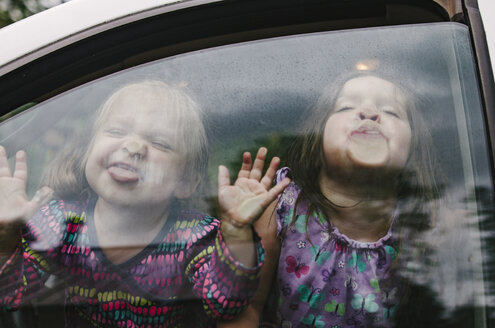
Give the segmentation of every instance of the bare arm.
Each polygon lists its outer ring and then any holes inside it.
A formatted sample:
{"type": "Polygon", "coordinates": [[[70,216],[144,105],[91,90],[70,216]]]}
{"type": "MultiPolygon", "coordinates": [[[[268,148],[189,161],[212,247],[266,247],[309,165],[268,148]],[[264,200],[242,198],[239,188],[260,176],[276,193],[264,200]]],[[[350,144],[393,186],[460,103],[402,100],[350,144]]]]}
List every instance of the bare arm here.
{"type": "Polygon", "coordinates": [[[259,327],[259,321],[267,298],[271,288],[273,279],[277,269],[280,252],[280,241],[277,237],[277,227],[275,215],[275,210],[277,202],[273,201],[269,206],[255,225],[255,229],[261,238],[266,252],[266,257],[265,262],[261,270],[261,278],[259,288],[251,304],[240,314],[234,320],[222,321],[218,323],[218,328],[238,328],[259,327]]]}

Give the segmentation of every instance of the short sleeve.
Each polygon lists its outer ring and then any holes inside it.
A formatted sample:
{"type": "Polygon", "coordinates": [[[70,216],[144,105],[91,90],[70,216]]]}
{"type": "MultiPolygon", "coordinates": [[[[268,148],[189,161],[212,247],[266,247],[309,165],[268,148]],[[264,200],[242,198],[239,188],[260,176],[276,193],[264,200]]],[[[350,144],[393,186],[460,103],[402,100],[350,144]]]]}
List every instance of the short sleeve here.
{"type": "MultiPolygon", "coordinates": [[[[297,198],[300,192],[299,187],[292,181],[286,188],[278,197],[278,201],[276,209],[277,232],[277,236],[280,236],[288,227],[291,223],[292,219],[297,198]]],[[[290,170],[287,166],[277,171],[275,181],[276,184],[280,183],[283,179],[290,176],[290,170]]]]}

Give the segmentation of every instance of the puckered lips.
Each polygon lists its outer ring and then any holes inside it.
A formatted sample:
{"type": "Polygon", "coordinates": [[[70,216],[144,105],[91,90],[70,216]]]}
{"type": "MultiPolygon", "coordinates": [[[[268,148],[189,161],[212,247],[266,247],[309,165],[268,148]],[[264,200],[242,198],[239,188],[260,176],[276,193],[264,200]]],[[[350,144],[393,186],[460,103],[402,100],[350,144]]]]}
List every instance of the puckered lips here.
{"type": "Polygon", "coordinates": [[[386,139],[385,136],[382,131],[380,125],[371,121],[363,123],[357,128],[351,131],[350,136],[353,137],[373,140],[376,139],[386,139]]]}
{"type": "Polygon", "coordinates": [[[107,166],[107,170],[110,176],[116,181],[126,183],[132,182],[136,182],[140,180],[140,174],[139,170],[135,166],[130,163],[123,161],[114,161],[107,166]]]}
{"type": "Polygon", "coordinates": [[[350,136],[350,141],[347,153],[352,160],[360,165],[368,167],[377,167],[383,165],[387,160],[389,155],[388,146],[388,141],[379,124],[372,121],[367,121],[362,123],[356,128],[351,131],[350,136]]]}

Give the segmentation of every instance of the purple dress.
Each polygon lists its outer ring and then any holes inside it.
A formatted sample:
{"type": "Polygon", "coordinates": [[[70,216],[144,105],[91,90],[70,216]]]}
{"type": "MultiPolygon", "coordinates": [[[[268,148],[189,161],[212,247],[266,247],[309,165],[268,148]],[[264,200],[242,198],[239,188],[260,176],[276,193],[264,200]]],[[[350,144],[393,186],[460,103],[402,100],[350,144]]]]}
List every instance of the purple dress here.
{"type": "MultiPolygon", "coordinates": [[[[308,201],[304,199],[298,200],[295,224],[291,225],[296,202],[301,189],[292,182],[279,198],[276,210],[277,233],[281,241],[281,251],[279,261],[277,278],[279,297],[277,309],[277,325],[283,327],[391,327],[394,313],[398,304],[398,286],[389,276],[390,265],[397,256],[397,248],[390,229],[384,237],[373,243],[365,243],[352,240],[340,233],[337,228],[329,226],[321,213],[315,211],[307,218],[308,201]]],[[[287,175],[289,169],[283,168],[277,172],[277,184],[287,175]]]]}

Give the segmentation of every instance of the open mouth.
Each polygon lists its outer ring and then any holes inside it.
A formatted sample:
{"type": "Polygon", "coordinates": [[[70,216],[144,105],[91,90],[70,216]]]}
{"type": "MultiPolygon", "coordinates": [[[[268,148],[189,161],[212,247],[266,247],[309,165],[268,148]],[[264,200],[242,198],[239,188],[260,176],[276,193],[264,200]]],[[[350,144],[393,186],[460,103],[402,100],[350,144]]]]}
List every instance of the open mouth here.
{"type": "Polygon", "coordinates": [[[121,162],[117,162],[110,164],[107,168],[109,175],[115,180],[119,182],[136,182],[140,180],[139,170],[133,166],[129,164],[121,162]]]}
{"type": "Polygon", "coordinates": [[[132,172],[137,172],[137,169],[131,165],[118,162],[120,163],[115,163],[110,165],[110,167],[117,167],[122,169],[131,171],[132,172]]]}

